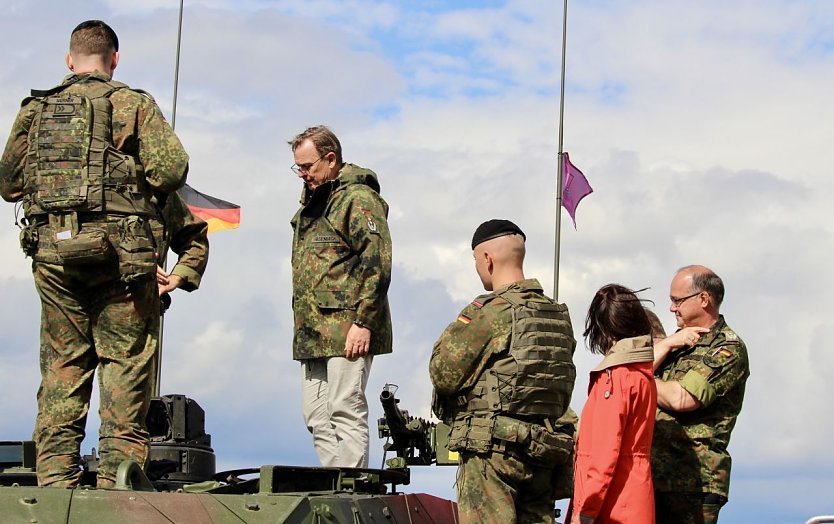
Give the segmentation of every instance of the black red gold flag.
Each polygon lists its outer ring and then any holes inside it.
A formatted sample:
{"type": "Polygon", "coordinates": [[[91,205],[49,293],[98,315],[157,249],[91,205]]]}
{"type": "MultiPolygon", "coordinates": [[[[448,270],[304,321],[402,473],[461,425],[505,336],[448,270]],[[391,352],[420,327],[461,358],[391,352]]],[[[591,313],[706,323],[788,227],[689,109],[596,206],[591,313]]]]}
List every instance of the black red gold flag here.
{"type": "Polygon", "coordinates": [[[240,206],[211,196],[198,191],[186,184],[178,192],[180,196],[186,204],[190,211],[195,215],[208,223],[208,232],[210,233],[221,230],[238,228],[240,223],[240,206]]]}

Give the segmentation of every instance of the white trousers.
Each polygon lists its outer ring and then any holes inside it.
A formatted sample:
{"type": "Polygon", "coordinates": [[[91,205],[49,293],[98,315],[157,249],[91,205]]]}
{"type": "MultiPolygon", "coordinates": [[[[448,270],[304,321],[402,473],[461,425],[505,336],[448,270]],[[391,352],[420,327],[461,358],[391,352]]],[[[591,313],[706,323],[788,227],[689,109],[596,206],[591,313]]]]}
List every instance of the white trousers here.
{"type": "Polygon", "coordinates": [[[369,451],[368,406],[365,391],[373,357],[369,355],[355,360],[339,357],[304,360],[302,364],[302,410],[306,426],[313,436],[314,446],[322,466],[329,467],[348,467],[367,468],[369,451]]]}

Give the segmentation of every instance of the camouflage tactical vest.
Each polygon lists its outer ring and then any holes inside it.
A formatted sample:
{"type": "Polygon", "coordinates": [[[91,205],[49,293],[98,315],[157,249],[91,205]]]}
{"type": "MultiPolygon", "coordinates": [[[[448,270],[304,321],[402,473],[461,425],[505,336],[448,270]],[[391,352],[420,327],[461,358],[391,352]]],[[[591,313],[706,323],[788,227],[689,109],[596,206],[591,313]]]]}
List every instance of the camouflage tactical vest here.
{"type": "Polygon", "coordinates": [[[33,90],[32,94],[39,102],[29,134],[29,146],[24,173],[24,212],[27,217],[75,212],[154,216],[155,212],[141,163],[135,157],[120,152],[112,146],[112,105],[109,98],[115,91],[126,88],[125,84],[91,77],[44,91],[33,90]],[[84,83],[83,91],[68,88],[84,83]]]}
{"type": "Polygon", "coordinates": [[[497,414],[529,416],[556,419],[563,415],[569,405],[576,374],[572,358],[575,345],[567,308],[543,296],[526,299],[508,290],[497,294],[512,305],[512,332],[508,351],[492,357],[495,361],[483,373],[468,396],[465,411],[472,413],[489,411],[497,414]]]}

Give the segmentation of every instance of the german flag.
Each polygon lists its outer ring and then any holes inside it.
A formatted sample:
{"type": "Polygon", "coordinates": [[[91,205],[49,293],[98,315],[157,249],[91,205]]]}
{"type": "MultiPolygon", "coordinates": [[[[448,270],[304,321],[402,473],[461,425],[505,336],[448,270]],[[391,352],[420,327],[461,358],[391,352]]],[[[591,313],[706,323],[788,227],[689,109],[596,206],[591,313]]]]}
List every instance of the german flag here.
{"type": "Polygon", "coordinates": [[[208,223],[208,233],[226,229],[234,229],[239,227],[240,221],[240,206],[202,193],[185,184],[178,192],[180,196],[186,204],[191,213],[200,218],[208,223]]]}

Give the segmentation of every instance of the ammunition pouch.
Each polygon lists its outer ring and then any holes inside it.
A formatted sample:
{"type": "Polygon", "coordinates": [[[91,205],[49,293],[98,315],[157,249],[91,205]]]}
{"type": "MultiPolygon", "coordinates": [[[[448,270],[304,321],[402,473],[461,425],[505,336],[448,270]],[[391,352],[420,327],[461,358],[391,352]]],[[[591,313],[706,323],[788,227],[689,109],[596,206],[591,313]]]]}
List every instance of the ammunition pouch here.
{"type": "Polygon", "coordinates": [[[38,225],[35,223],[29,223],[21,229],[19,238],[20,240],[20,245],[25,255],[32,257],[37,253],[38,249],[39,240],[38,225]]]}
{"type": "Polygon", "coordinates": [[[153,235],[148,221],[141,217],[132,215],[118,221],[118,243],[116,247],[119,263],[119,270],[123,281],[130,282],[155,275],[157,262],[153,235]]]}
{"type": "Polygon", "coordinates": [[[94,227],[84,227],[77,233],[66,239],[55,240],[54,246],[63,265],[77,265],[100,264],[104,263],[113,258],[113,250],[108,238],[107,232],[105,228],[94,227]]]}
{"type": "Polygon", "coordinates": [[[547,424],[530,423],[516,419],[498,415],[495,420],[493,438],[501,443],[508,442],[517,446],[509,448],[518,450],[534,462],[549,467],[554,467],[569,462],[573,452],[573,439],[570,435],[559,430],[548,429],[547,424]]]}
{"type": "Polygon", "coordinates": [[[448,446],[449,451],[469,451],[477,453],[485,453],[491,451],[492,447],[492,438],[494,419],[481,416],[467,415],[452,422],[448,446]]]}
{"type": "Polygon", "coordinates": [[[449,440],[449,451],[470,451],[476,453],[495,451],[516,455],[520,458],[545,467],[556,467],[568,464],[572,469],[573,439],[570,428],[562,428],[548,429],[549,423],[539,424],[499,415],[494,417],[467,415],[453,422],[449,440]]]}

